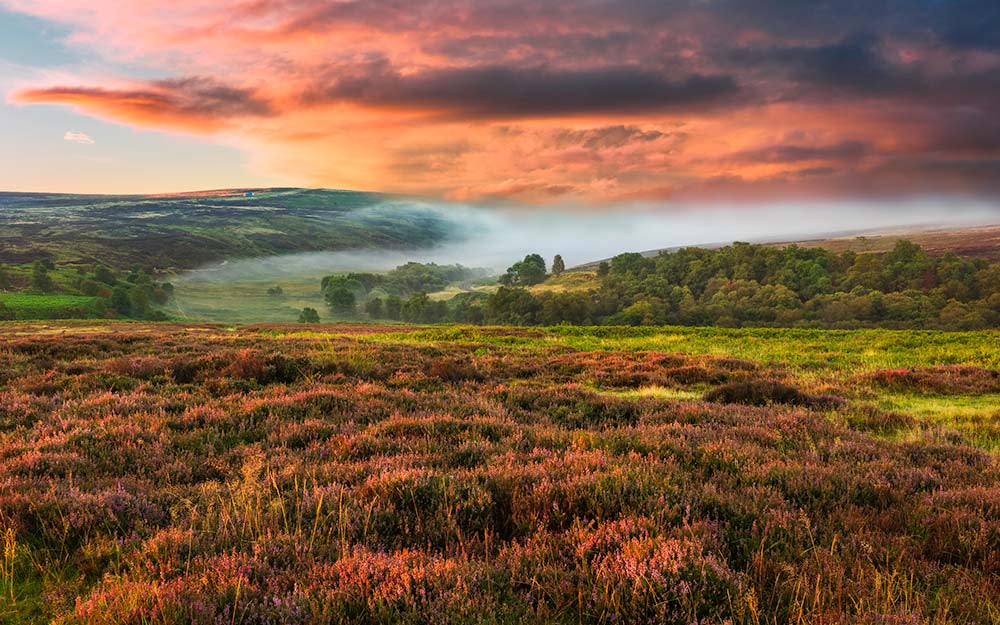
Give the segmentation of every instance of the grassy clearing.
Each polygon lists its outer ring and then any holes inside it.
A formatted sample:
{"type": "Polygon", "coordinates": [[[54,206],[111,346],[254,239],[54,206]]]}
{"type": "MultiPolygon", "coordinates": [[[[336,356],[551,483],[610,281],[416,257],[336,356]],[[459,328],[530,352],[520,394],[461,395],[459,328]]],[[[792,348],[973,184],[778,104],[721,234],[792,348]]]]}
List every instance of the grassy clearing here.
{"type": "Polygon", "coordinates": [[[224,283],[209,281],[186,280],[179,283],[176,289],[174,298],[164,310],[169,316],[180,321],[209,321],[231,323],[287,323],[296,321],[302,309],[306,307],[316,308],[324,318],[329,313],[319,288],[319,274],[293,278],[285,277],[280,280],[234,280],[224,283]],[[279,284],[284,292],[281,296],[269,296],[266,290],[279,284]]]}
{"type": "Polygon", "coordinates": [[[532,293],[537,294],[545,292],[562,292],[585,291],[599,288],[600,284],[594,271],[570,271],[557,276],[550,276],[545,282],[528,288],[532,293]]]}
{"type": "Polygon", "coordinates": [[[68,316],[87,316],[76,314],[80,311],[89,310],[95,303],[97,298],[88,296],[57,294],[5,293],[0,293],[0,303],[13,312],[17,319],[55,319],[68,316]]]}
{"type": "Polygon", "coordinates": [[[904,413],[912,416],[917,420],[919,427],[908,430],[900,436],[904,439],[914,440],[921,437],[927,428],[934,428],[947,432],[959,434],[963,440],[994,453],[1000,451],[1000,393],[987,393],[974,395],[956,395],[940,396],[889,394],[880,396],[876,402],[879,407],[904,413]]]}
{"type": "Polygon", "coordinates": [[[735,329],[708,327],[592,327],[564,326],[524,329],[463,327],[449,326],[373,335],[372,340],[430,343],[447,342],[511,346],[533,349],[561,346],[588,351],[596,350],[657,351],[726,356],[749,359],[767,364],[780,364],[802,370],[835,370],[855,372],[886,368],[956,364],[969,364],[995,368],[1000,366],[1000,330],[958,332],[890,330],[828,330],[745,328],[735,329]]]}

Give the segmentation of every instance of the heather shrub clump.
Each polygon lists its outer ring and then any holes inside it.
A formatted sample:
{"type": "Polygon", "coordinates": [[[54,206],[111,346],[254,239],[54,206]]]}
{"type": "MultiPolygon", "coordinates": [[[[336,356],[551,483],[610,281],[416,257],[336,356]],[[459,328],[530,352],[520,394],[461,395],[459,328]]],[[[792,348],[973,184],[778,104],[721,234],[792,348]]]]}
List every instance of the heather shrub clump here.
{"type": "Polygon", "coordinates": [[[45,336],[15,325],[0,346],[0,371],[18,372],[0,383],[0,623],[116,624],[567,623],[619,624],[992,623],[1000,612],[1000,468],[990,445],[992,370],[978,366],[901,369],[797,368],[786,362],[657,351],[637,342],[634,350],[606,349],[615,329],[565,329],[577,348],[545,339],[534,330],[436,330],[348,326],[327,334],[282,326],[228,329],[127,325],[110,332],[81,326],[45,336]],[[966,431],[948,427],[893,402],[900,398],[926,409],[971,410],[966,431]]]}
{"type": "Polygon", "coordinates": [[[743,404],[757,406],[762,406],[770,404],[781,404],[821,408],[834,407],[844,402],[840,398],[827,395],[813,395],[806,393],[791,385],[772,380],[754,380],[750,381],[735,382],[719,386],[705,393],[704,399],[711,402],[743,404]]]}
{"type": "Polygon", "coordinates": [[[983,393],[993,393],[1000,392],[1000,371],[971,366],[938,366],[934,367],[914,367],[906,369],[885,369],[876,371],[868,377],[877,387],[897,391],[913,391],[942,394],[983,393]]]}

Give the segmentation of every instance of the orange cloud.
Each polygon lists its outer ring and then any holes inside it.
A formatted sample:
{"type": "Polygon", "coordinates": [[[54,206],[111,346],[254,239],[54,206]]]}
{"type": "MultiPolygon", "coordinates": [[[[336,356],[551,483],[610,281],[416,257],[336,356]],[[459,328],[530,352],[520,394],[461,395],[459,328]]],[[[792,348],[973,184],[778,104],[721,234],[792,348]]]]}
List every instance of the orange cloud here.
{"type": "Polygon", "coordinates": [[[417,5],[391,0],[178,0],[174,1],[0,0],[7,7],[63,23],[72,30],[69,40],[114,62],[124,61],[178,77],[158,80],[34,86],[11,95],[15,102],[63,104],[92,115],[137,126],[225,136],[250,154],[255,167],[311,184],[438,195],[467,200],[508,198],[520,201],[613,201],[686,197],[793,197],[863,193],[997,192],[1000,182],[1000,46],[981,25],[983,11],[950,11],[943,6],[916,6],[888,15],[880,6],[854,6],[818,22],[805,5],[730,2],[724,12],[710,3],[541,3],[528,1],[431,0],[417,5]]]}
{"type": "Polygon", "coordinates": [[[14,102],[65,104],[97,116],[147,127],[177,129],[195,132],[213,132],[221,129],[235,119],[249,116],[256,117],[270,115],[272,111],[266,102],[247,90],[230,87],[208,78],[189,78],[174,80],[161,80],[127,88],[77,87],[49,87],[28,89],[14,93],[14,102]]]}

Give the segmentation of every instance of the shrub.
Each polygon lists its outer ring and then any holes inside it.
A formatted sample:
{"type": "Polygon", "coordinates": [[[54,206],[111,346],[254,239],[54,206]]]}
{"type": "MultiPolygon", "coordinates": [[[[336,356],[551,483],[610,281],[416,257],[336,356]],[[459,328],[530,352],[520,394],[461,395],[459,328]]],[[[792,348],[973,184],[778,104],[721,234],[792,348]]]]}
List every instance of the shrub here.
{"type": "Polygon", "coordinates": [[[889,434],[914,427],[917,423],[915,419],[909,415],[895,411],[884,410],[870,404],[864,404],[846,411],[846,421],[852,427],[881,434],[889,434]]]}
{"type": "Polygon", "coordinates": [[[446,382],[458,382],[476,380],[482,380],[482,376],[475,366],[471,361],[466,359],[446,358],[438,358],[431,361],[427,367],[426,374],[430,377],[439,379],[446,382]]]}
{"type": "Polygon", "coordinates": [[[818,396],[805,393],[793,386],[772,380],[752,380],[730,383],[714,388],[704,394],[703,399],[711,402],[741,404],[757,406],[763,406],[773,404],[781,404],[819,408],[831,408],[843,403],[843,399],[832,396],[818,396]]]}
{"type": "Polygon", "coordinates": [[[950,394],[983,393],[1000,392],[1000,370],[971,366],[938,366],[934,367],[916,367],[905,369],[879,369],[867,377],[876,387],[897,391],[913,391],[925,393],[950,394]]]}
{"type": "Polygon", "coordinates": [[[310,307],[305,307],[301,312],[298,319],[299,323],[306,323],[315,324],[320,322],[320,318],[317,310],[310,307]]]}

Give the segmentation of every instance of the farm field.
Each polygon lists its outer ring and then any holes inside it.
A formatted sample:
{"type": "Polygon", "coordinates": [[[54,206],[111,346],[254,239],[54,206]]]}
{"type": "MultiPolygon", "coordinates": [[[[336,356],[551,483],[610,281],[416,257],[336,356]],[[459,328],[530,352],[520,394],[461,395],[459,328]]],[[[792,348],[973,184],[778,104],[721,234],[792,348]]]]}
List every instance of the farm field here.
{"type": "Polygon", "coordinates": [[[80,322],[0,323],[0,622],[20,623],[994,623],[1000,621],[1000,332],[849,331],[693,328],[392,326],[354,324],[229,326],[80,322]]]}
{"type": "Polygon", "coordinates": [[[76,317],[95,316],[91,310],[97,298],[90,296],[63,294],[0,293],[0,304],[16,318],[26,319],[76,317]]]}

